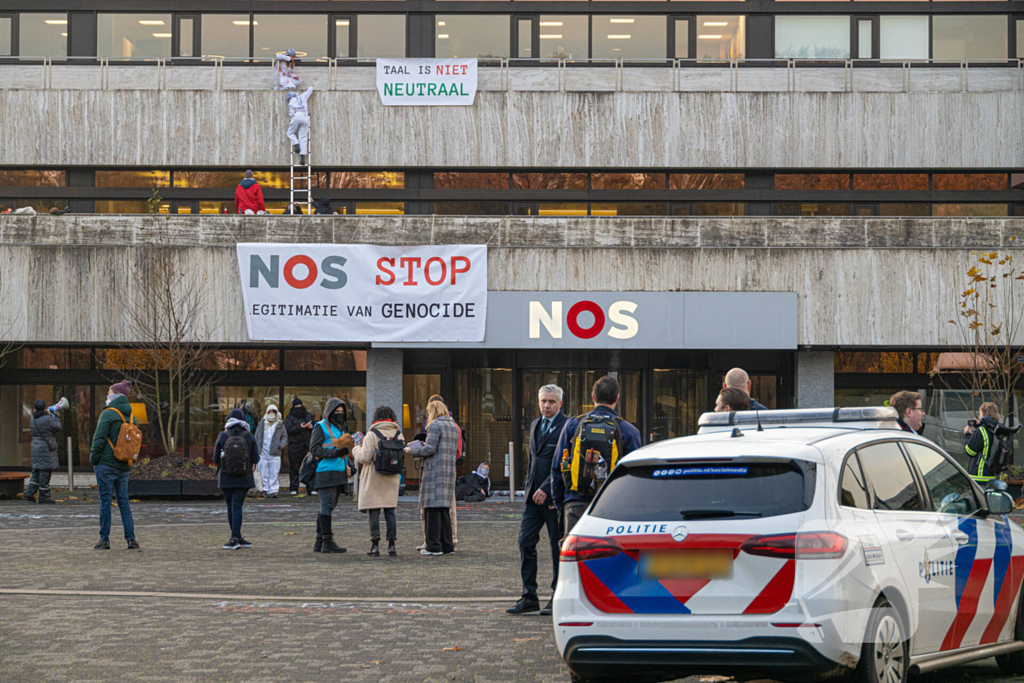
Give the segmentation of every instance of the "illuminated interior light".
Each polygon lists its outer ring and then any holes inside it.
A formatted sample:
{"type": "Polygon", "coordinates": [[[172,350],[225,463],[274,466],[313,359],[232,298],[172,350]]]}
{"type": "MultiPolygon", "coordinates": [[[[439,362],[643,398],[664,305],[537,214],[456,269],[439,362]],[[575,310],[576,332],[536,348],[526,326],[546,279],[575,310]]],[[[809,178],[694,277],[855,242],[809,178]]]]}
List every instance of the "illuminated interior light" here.
{"type": "Polygon", "coordinates": [[[631,24],[635,22],[635,19],[631,18],[612,18],[609,23],[627,24],[631,24]]]}
{"type": "Polygon", "coordinates": [[[631,35],[627,34],[608,34],[606,39],[617,40],[622,40],[631,39],[631,35]]]}
{"type": "Polygon", "coordinates": [[[162,26],[166,24],[163,20],[139,20],[139,24],[143,25],[152,26],[162,26]]]}

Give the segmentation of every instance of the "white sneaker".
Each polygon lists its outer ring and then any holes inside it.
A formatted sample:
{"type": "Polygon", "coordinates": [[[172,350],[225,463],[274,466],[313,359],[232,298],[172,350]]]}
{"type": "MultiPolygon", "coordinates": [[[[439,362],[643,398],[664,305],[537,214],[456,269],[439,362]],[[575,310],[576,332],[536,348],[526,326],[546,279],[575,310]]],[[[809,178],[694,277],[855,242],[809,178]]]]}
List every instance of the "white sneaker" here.
{"type": "Polygon", "coordinates": [[[294,496],[298,496],[299,495],[298,491],[290,491],[290,495],[294,496]]]}
{"type": "Polygon", "coordinates": [[[424,549],[420,551],[420,554],[426,556],[439,556],[443,554],[440,552],[431,552],[424,548],[424,549]]]}
{"type": "Polygon", "coordinates": [[[310,492],[310,495],[318,495],[318,492],[315,490],[314,490],[310,492]]]}

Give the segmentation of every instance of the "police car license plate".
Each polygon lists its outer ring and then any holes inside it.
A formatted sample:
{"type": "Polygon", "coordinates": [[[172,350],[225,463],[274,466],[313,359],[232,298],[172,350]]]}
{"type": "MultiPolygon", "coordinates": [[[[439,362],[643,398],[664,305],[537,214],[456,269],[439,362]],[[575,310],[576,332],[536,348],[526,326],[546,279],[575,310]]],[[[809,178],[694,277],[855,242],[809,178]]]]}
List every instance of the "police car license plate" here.
{"type": "Polygon", "coordinates": [[[716,579],[731,578],[733,571],[733,551],[695,550],[685,551],[649,551],[641,553],[639,565],[641,579],[716,579]]]}

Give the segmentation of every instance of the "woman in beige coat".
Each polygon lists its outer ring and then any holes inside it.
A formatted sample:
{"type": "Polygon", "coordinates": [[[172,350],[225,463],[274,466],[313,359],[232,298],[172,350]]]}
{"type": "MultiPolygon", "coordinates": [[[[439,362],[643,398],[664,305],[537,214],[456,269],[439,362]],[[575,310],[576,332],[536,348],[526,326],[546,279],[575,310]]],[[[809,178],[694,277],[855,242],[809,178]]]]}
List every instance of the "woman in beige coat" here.
{"type": "Polygon", "coordinates": [[[360,445],[354,448],[353,453],[355,460],[360,466],[358,481],[358,508],[360,512],[368,511],[372,545],[368,555],[379,558],[380,526],[380,516],[382,509],[385,517],[388,545],[388,555],[393,556],[398,555],[395,546],[397,534],[395,509],[397,505],[400,480],[400,474],[383,474],[377,471],[374,465],[375,454],[381,437],[386,439],[401,438],[396,416],[393,410],[387,406],[380,406],[374,411],[373,422],[360,445]]]}

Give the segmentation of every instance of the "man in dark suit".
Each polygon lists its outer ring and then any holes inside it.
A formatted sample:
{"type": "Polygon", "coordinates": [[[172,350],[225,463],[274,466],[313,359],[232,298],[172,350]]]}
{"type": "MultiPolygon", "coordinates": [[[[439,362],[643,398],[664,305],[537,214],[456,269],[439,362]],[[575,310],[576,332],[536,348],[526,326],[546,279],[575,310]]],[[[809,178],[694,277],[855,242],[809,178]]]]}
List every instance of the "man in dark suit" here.
{"type": "Polygon", "coordinates": [[[530,457],[525,486],[526,501],[518,540],[521,554],[521,571],[523,583],[523,593],[516,605],[505,611],[515,614],[540,611],[542,615],[551,615],[551,601],[541,610],[537,593],[537,581],[538,561],[537,546],[542,528],[546,526],[551,549],[553,566],[552,592],[557,582],[561,533],[558,520],[558,514],[553,503],[550,477],[557,444],[567,418],[561,411],[563,394],[562,388],[552,384],[540,388],[538,395],[541,417],[532,422],[530,428],[530,457]]]}

